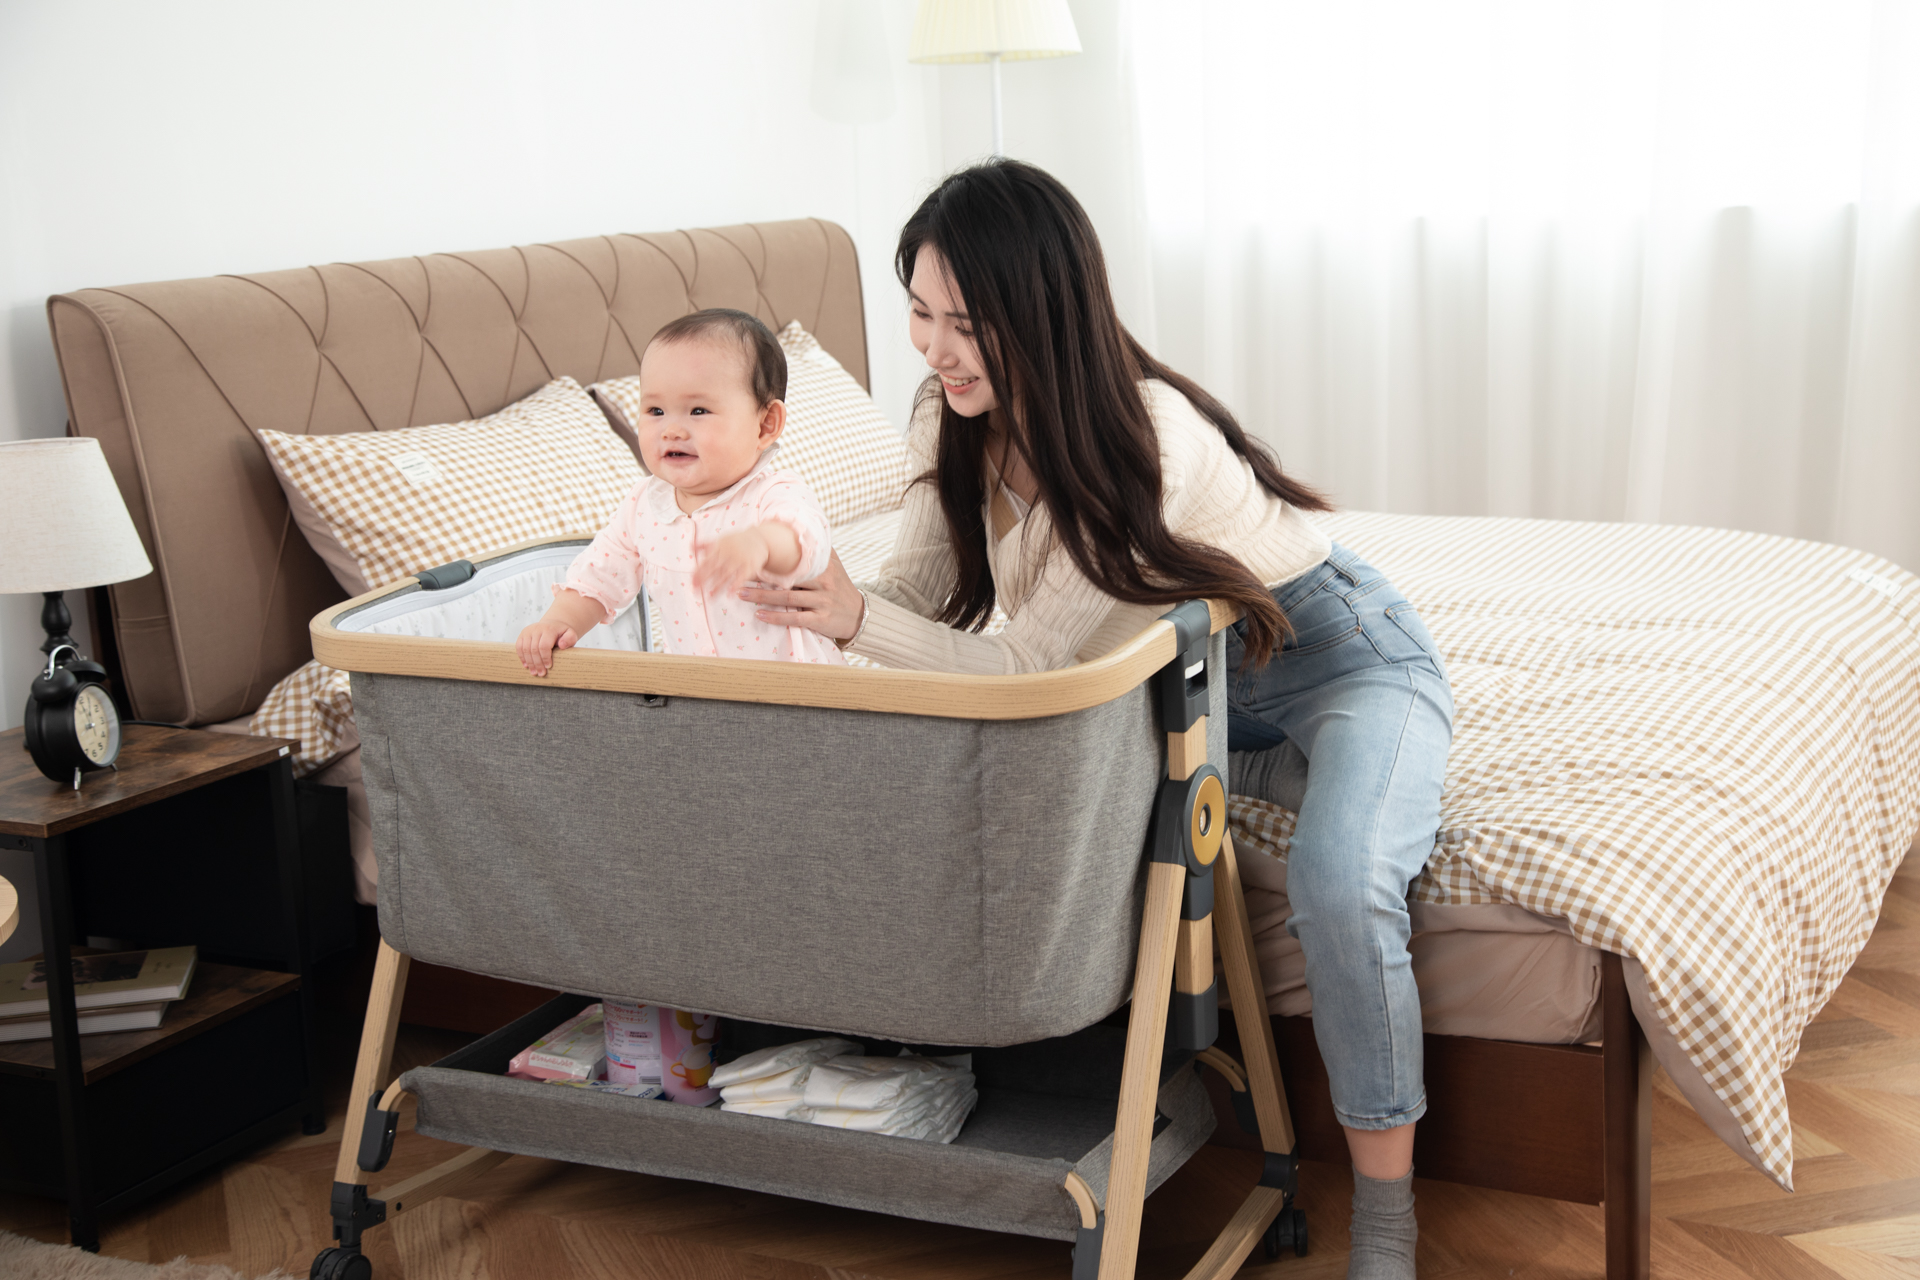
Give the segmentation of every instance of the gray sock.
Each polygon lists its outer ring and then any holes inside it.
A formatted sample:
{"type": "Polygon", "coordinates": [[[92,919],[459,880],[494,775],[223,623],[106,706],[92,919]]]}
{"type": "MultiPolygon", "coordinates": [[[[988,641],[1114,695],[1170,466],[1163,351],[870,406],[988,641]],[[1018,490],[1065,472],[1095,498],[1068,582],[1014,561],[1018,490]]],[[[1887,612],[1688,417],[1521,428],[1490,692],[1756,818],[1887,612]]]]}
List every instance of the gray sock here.
{"type": "Polygon", "coordinates": [[[1355,1172],[1350,1260],[1347,1280],[1414,1280],[1417,1231],[1410,1172],[1397,1180],[1375,1180],[1355,1172]]]}

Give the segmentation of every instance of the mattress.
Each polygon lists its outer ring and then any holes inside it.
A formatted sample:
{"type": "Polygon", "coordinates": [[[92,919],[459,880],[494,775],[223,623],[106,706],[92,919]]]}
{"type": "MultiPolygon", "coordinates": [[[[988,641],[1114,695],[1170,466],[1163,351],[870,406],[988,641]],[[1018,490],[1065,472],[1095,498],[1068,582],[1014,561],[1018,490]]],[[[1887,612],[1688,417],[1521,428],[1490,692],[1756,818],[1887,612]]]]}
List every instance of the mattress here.
{"type": "MultiPolygon", "coordinates": [[[[1574,943],[1627,956],[1629,989],[1656,1052],[1710,1126],[1784,1187],[1791,1187],[1792,1136],[1783,1081],[1805,1027],[1830,996],[1870,935],[1888,882],[1920,830],[1920,578],[1866,552],[1767,535],[1665,526],[1340,513],[1324,520],[1332,536],[1386,573],[1419,609],[1447,664],[1458,710],[1436,850],[1408,893],[1416,927],[1449,924],[1484,933],[1485,907],[1513,908],[1555,923],[1574,943]]],[[[1233,822],[1252,911],[1262,914],[1270,998],[1291,1009],[1280,900],[1285,859],[1292,822],[1285,775],[1300,767],[1266,753],[1242,760],[1233,822]]]]}

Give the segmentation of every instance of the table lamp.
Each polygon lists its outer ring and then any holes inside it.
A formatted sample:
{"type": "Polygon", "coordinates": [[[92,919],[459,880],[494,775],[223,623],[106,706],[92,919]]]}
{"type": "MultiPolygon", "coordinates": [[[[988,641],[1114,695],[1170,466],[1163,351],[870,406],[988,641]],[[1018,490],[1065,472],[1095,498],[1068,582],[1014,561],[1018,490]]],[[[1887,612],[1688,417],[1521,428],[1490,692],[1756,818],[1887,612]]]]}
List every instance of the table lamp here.
{"type": "Polygon", "coordinates": [[[917,63],[975,63],[985,61],[992,64],[993,155],[1004,156],[1000,62],[1045,58],[1081,53],[1081,46],[1067,0],[920,0],[910,47],[910,61],[917,63]]]}
{"type": "Polygon", "coordinates": [[[40,623],[48,634],[41,651],[51,656],[60,645],[72,646],[71,615],[63,599],[63,592],[125,581],[153,571],[97,440],[85,437],[31,439],[0,444],[0,594],[39,593],[45,597],[40,623]]]}
{"type": "Polygon", "coordinates": [[[122,581],[149,574],[152,569],[97,440],[89,437],[37,439],[0,443],[0,594],[42,593],[45,662],[31,689],[25,716],[26,744],[44,775],[78,789],[84,772],[113,767],[119,748],[119,717],[104,689],[105,669],[81,656],[69,632],[72,619],[62,593],[122,581]]]}

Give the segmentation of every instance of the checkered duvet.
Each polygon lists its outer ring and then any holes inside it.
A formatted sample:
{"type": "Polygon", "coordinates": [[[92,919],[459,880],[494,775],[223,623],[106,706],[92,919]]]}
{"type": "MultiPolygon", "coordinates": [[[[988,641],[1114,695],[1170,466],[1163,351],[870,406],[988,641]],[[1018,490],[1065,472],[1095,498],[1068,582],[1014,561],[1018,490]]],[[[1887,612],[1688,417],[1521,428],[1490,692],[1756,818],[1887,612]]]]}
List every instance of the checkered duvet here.
{"type": "MultiPolygon", "coordinates": [[[[1825,1003],[1869,937],[1887,884],[1920,829],[1920,579],[1880,558],[1844,548],[1758,534],[1664,526],[1344,514],[1322,519],[1333,537],[1385,573],[1417,607],[1441,649],[1455,691],[1456,727],[1436,848],[1410,898],[1437,904],[1503,902],[1567,921],[1578,940],[1640,961],[1656,1015],[1733,1115],[1763,1168],[1790,1186],[1793,1146],[1782,1076],[1795,1058],[1802,1030],[1825,1003]]],[[[1249,853],[1284,858],[1293,815],[1263,802],[1235,797],[1235,842],[1249,853]]]]}

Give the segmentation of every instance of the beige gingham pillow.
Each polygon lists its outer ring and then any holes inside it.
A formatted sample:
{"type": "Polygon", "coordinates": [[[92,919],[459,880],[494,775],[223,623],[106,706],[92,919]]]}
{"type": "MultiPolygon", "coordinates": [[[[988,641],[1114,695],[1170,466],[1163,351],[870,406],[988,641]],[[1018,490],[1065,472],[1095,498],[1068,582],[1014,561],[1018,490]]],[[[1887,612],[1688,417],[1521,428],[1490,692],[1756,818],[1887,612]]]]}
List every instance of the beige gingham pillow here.
{"type": "MultiPolygon", "coordinates": [[[[567,534],[594,535],[645,475],[599,409],[572,378],[563,377],[489,417],[452,424],[339,435],[296,435],[264,430],[257,433],[291,502],[309,506],[311,515],[358,569],[365,590],[379,588],[428,567],[524,541],[567,534]]],[[[304,521],[303,529],[326,559],[320,540],[304,521]]]]}
{"type": "Polygon", "coordinates": [[[294,776],[304,776],[334,760],[340,753],[353,717],[349,674],[311,660],[277,683],[251,718],[248,731],[254,735],[299,739],[292,759],[294,776]]]}
{"type": "MultiPolygon", "coordinates": [[[[779,467],[799,473],[816,495],[831,526],[838,526],[902,506],[908,475],[908,457],[904,439],[880,412],[867,393],[796,320],[777,335],[788,362],[787,424],[780,439],[779,467]]],[[[641,419],[638,375],[594,384],[589,390],[620,419],[613,426],[630,430],[641,419]]]]}

